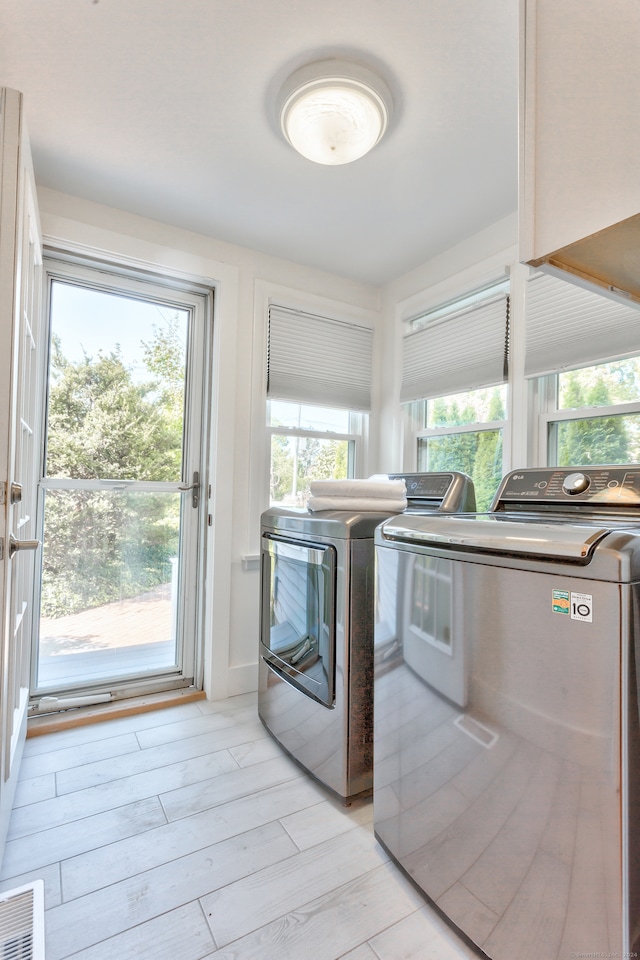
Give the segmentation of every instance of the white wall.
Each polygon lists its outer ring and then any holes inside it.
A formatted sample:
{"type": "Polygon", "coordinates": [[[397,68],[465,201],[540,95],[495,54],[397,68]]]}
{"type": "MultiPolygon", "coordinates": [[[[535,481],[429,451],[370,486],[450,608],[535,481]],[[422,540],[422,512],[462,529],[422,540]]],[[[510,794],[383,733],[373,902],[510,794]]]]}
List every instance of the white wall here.
{"type": "Polygon", "coordinates": [[[98,252],[149,269],[160,269],[188,279],[205,280],[215,288],[214,351],[215,373],[212,430],[213,527],[210,531],[209,556],[213,558],[207,574],[207,595],[210,607],[207,629],[205,689],[209,698],[219,698],[257,688],[258,600],[258,567],[252,558],[258,553],[260,513],[266,503],[264,363],[266,336],[266,313],[269,297],[280,297],[309,309],[326,309],[375,327],[379,321],[379,289],[304,267],[43,188],[38,192],[45,243],[89,254],[98,252]]]}

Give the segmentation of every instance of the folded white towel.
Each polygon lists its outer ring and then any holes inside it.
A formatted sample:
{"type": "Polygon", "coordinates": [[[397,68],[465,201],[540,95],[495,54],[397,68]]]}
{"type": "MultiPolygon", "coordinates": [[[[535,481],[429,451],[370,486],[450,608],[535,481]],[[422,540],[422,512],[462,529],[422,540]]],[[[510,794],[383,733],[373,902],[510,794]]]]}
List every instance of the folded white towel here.
{"type": "Polygon", "coordinates": [[[406,498],[395,498],[387,499],[375,497],[310,497],[307,502],[308,511],[314,512],[328,510],[334,510],[358,512],[378,512],[390,514],[397,514],[402,512],[407,504],[406,498]]]}
{"type": "Polygon", "coordinates": [[[330,480],[316,480],[310,482],[310,495],[316,497],[378,498],[387,500],[394,499],[404,500],[406,496],[406,485],[404,479],[372,478],[366,480],[356,479],[330,480]]]}

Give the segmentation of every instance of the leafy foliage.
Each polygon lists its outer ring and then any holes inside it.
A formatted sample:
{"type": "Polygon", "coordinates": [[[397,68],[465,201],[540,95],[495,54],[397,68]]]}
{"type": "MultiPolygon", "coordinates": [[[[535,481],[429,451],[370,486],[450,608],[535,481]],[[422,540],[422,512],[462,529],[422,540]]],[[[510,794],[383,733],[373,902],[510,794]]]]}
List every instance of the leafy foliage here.
{"type": "Polygon", "coordinates": [[[310,437],[290,437],[284,434],[273,433],[271,441],[271,480],[270,484],[271,502],[304,505],[309,494],[310,483],[314,480],[325,479],[345,479],[348,473],[348,441],[310,437]]]}
{"type": "MultiPolygon", "coordinates": [[[[637,459],[637,443],[633,451],[632,432],[635,418],[626,419],[620,416],[605,416],[557,422],[557,465],[563,466],[625,463],[637,459]]],[[[572,371],[563,375],[562,401],[565,408],[572,409],[597,406],[607,406],[613,402],[612,392],[616,389],[606,372],[600,368],[598,373],[590,371],[587,379],[583,370],[572,371]]],[[[628,382],[622,386],[626,394],[629,386],[628,382]]]]}
{"type": "MultiPolygon", "coordinates": [[[[47,445],[47,476],[75,479],[178,481],[181,475],[184,351],[174,328],[156,332],[153,341],[145,346],[145,364],[152,378],[142,383],[135,383],[119,349],[72,362],[63,355],[59,341],[53,340],[51,358],[47,445]]],[[[46,497],[42,595],[42,613],[46,616],[59,616],[139,594],[170,579],[170,560],[178,551],[180,495],[112,490],[51,490],[46,497]]]]}
{"type": "MultiPolygon", "coordinates": [[[[499,429],[482,430],[443,434],[420,439],[418,443],[418,466],[420,470],[437,471],[456,470],[467,474],[474,480],[477,510],[488,510],[502,475],[502,435],[499,429]]],[[[439,398],[430,403],[429,422],[431,427],[444,427],[475,423],[485,418],[488,422],[503,420],[505,415],[502,397],[499,390],[490,392],[488,411],[482,415],[474,404],[472,395],[465,396],[462,407],[456,398],[448,402],[445,398],[439,398]]]]}
{"type": "MultiPolygon", "coordinates": [[[[495,390],[430,401],[428,409],[429,427],[437,428],[487,422],[489,429],[444,434],[418,439],[419,469],[430,470],[457,469],[469,474],[474,480],[478,510],[488,509],[502,474],[502,439],[500,431],[490,428],[491,421],[504,420],[505,413],[500,392],[495,390]]],[[[553,457],[559,466],[570,466],[640,462],[640,414],[610,414],[602,414],[554,422],[552,436],[556,445],[553,457]]],[[[632,358],[559,374],[559,409],[564,410],[580,410],[586,408],[607,408],[624,402],[637,401],[640,394],[640,359],[632,358]]]]}

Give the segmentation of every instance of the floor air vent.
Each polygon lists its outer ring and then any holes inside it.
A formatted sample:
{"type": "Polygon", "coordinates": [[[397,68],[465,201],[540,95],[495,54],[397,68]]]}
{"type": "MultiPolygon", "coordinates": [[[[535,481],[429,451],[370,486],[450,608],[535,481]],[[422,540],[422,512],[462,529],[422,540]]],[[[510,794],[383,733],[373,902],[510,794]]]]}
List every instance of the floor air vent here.
{"type": "Polygon", "coordinates": [[[42,880],[37,880],[33,883],[0,893],[0,960],[44,960],[44,885],[42,880]]]}

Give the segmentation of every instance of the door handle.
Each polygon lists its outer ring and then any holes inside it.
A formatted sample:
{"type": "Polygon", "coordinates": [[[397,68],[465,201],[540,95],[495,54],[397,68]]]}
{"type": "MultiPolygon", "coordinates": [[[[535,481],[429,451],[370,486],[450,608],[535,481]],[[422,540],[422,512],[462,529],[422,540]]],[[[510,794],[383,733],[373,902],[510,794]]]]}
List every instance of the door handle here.
{"type": "Polygon", "coordinates": [[[23,488],[21,484],[14,481],[10,483],[10,503],[13,505],[22,501],[23,488]]]}
{"type": "Polygon", "coordinates": [[[23,550],[36,550],[40,545],[40,540],[19,540],[15,538],[13,534],[11,534],[9,540],[9,559],[13,558],[16,552],[23,550]]]}
{"type": "Polygon", "coordinates": [[[200,482],[199,472],[195,471],[193,474],[193,482],[190,484],[180,484],[177,489],[184,492],[192,491],[192,507],[197,508],[199,504],[200,482]]]}

